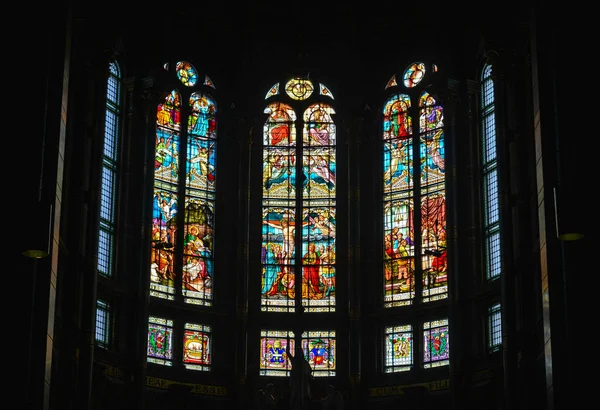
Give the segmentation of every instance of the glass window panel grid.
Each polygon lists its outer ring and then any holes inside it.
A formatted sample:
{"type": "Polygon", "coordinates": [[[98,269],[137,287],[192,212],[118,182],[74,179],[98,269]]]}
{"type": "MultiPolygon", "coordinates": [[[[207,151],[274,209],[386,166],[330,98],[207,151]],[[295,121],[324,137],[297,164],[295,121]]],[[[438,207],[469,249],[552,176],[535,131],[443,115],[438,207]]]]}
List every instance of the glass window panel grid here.
{"type": "Polygon", "coordinates": [[[498,303],[491,306],[488,310],[488,348],[490,352],[494,352],[499,350],[502,343],[502,335],[501,312],[501,305],[498,303]]]}
{"type": "Polygon", "coordinates": [[[392,373],[410,371],[413,366],[413,334],[411,325],[401,325],[399,326],[390,326],[385,328],[384,333],[384,350],[385,352],[384,367],[384,373],[392,373]]]}
{"type": "Polygon", "coordinates": [[[101,223],[108,225],[112,225],[114,222],[115,200],[116,177],[116,173],[114,169],[105,166],[102,170],[101,183],[100,208],[100,215],[101,223]]]}
{"type": "Polygon", "coordinates": [[[303,189],[303,199],[307,200],[316,199],[324,199],[335,198],[336,192],[336,153],[334,147],[316,146],[312,147],[305,147],[303,153],[303,172],[304,176],[303,189]]]}
{"type": "MultiPolygon", "coordinates": [[[[197,89],[173,89],[157,106],[155,128],[154,200],[152,250],[150,274],[150,296],[167,300],[182,300],[184,304],[208,307],[213,306],[214,258],[214,224],[217,178],[217,151],[218,105],[213,96],[205,91],[204,86],[215,88],[207,75],[203,83],[196,80],[200,73],[188,62],[178,62],[180,69],[174,72],[186,87],[197,87],[197,89]],[[176,240],[176,233],[183,231],[183,252],[176,240]],[[177,278],[181,279],[181,289],[175,286],[177,278]],[[179,194],[183,188],[185,194],[182,199],[179,194]],[[182,133],[184,125],[187,132],[182,133]],[[185,179],[180,177],[184,171],[185,179]],[[175,270],[178,265],[181,269],[175,270]]],[[[205,370],[204,365],[189,364],[188,369],[205,370]]]]}
{"type": "Polygon", "coordinates": [[[109,231],[102,227],[100,227],[98,240],[97,265],[98,273],[105,277],[112,277],[113,261],[113,251],[114,247],[113,243],[114,237],[114,232],[109,231]]]}
{"type": "Polygon", "coordinates": [[[404,199],[397,199],[389,201],[384,200],[383,221],[383,228],[384,276],[385,281],[384,294],[384,306],[389,307],[405,306],[413,303],[414,293],[414,228],[413,224],[414,204],[412,197],[404,199]]]}
{"type": "Polygon", "coordinates": [[[404,192],[410,193],[414,184],[413,171],[411,165],[413,162],[413,143],[412,136],[407,136],[409,137],[384,140],[383,159],[383,176],[384,192],[389,195],[399,192],[404,192]]]}
{"type": "Polygon", "coordinates": [[[500,235],[499,231],[497,231],[487,236],[486,241],[486,271],[487,279],[491,280],[499,277],[501,273],[501,260],[500,239],[500,235]]]}
{"type": "Polygon", "coordinates": [[[112,277],[113,269],[114,238],[116,198],[117,165],[120,111],[121,79],[120,69],[116,61],[110,61],[109,66],[109,77],[107,82],[103,155],[100,191],[100,202],[99,206],[100,228],[98,235],[98,262],[97,267],[100,274],[105,277],[112,277]]]}
{"type": "MultiPolygon", "coordinates": [[[[336,142],[336,127],[332,117],[335,111],[331,105],[324,103],[311,104],[300,115],[291,105],[281,102],[269,103],[263,112],[270,115],[263,126],[262,217],[261,287],[261,312],[296,312],[296,298],[300,299],[305,311],[316,313],[336,312],[335,252],[336,142]],[[301,129],[303,151],[300,159],[295,129],[301,129]],[[301,220],[297,221],[296,199],[303,199],[305,207],[301,210],[301,220]],[[300,162],[302,179],[295,174],[300,162]],[[304,262],[296,266],[297,253],[304,262]],[[300,228],[300,243],[295,243],[300,228]]],[[[310,98],[311,81],[295,79],[287,83],[286,92],[290,98],[302,100],[310,98]],[[301,94],[289,94],[292,90],[301,94]]],[[[266,98],[276,95],[270,92],[266,98]]]]}
{"type": "Polygon", "coordinates": [[[448,319],[442,319],[440,320],[424,322],[423,327],[423,366],[425,369],[449,365],[449,336],[448,319]]]}
{"type": "Polygon", "coordinates": [[[263,148],[263,199],[271,198],[274,199],[279,198],[294,201],[296,194],[295,184],[296,176],[296,166],[295,168],[296,154],[295,147],[283,146],[272,146],[263,148]]]}
{"type": "Polygon", "coordinates": [[[152,244],[150,270],[150,292],[151,296],[168,300],[175,300],[175,259],[175,255],[174,250],[177,244],[176,226],[173,222],[175,217],[178,213],[180,207],[179,198],[175,191],[175,187],[169,183],[158,184],[155,178],[155,183],[153,203],[152,228],[152,244]]]}
{"type": "MultiPolygon", "coordinates": [[[[307,312],[334,312],[336,300],[336,272],[335,268],[336,252],[336,206],[321,206],[319,201],[306,201],[307,207],[303,208],[302,249],[302,260],[303,278],[308,280],[307,285],[302,288],[302,305],[307,312]]],[[[334,204],[334,200],[330,200],[329,204],[334,204]]]]}
{"type": "Polygon", "coordinates": [[[422,292],[422,302],[426,303],[448,298],[448,282],[446,230],[446,198],[444,189],[436,190],[437,186],[424,187],[421,199],[421,240],[423,253],[421,259],[423,291],[422,292]]]}
{"type": "Polygon", "coordinates": [[[275,312],[295,312],[295,279],[296,275],[295,256],[297,249],[295,241],[296,224],[295,217],[295,208],[285,207],[264,207],[262,214],[262,243],[261,264],[262,268],[261,279],[261,310],[275,312]]]}
{"type": "Polygon", "coordinates": [[[259,375],[264,376],[268,376],[283,377],[290,376],[291,364],[287,357],[287,351],[291,352],[295,355],[295,345],[294,332],[286,330],[267,330],[265,329],[260,331],[260,354],[259,375]]]}
{"type": "Polygon", "coordinates": [[[121,76],[120,69],[116,61],[111,61],[109,64],[109,76],[107,84],[107,96],[108,104],[114,106],[116,109],[120,104],[120,91],[121,93],[120,82],[121,76]]]}
{"type": "Polygon", "coordinates": [[[173,337],[173,320],[151,316],[149,317],[148,334],[147,359],[148,362],[166,366],[172,366],[173,352],[173,347],[172,343],[173,337]]]}
{"type": "Polygon", "coordinates": [[[184,328],[183,353],[183,363],[186,369],[200,371],[210,371],[212,360],[212,331],[211,326],[192,323],[185,323],[184,328]]]}
{"type": "Polygon", "coordinates": [[[186,195],[185,211],[183,251],[182,282],[182,293],[184,297],[184,302],[199,305],[212,306],[214,271],[213,244],[214,220],[214,201],[186,195]]]}
{"type": "MultiPolygon", "coordinates": [[[[384,278],[384,307],[400,307],[414,303],[414,285],[417,280],[424,282],[420,302],[425,303],[448,298],[447,273],[445,261],[446,256],[445,229],[445,205],[441,205],[445,195],[445,185],[444,108],[438,104],[434,95],[426,91],[418,91],[419,95],[394,94],[389,97],[383,108],[382,132],[383,170],[382,176],[384,208],[383,274],[384,278]],[[389,228],[389,225],[402,225],[388,214],[389,203],[396,201],[414,202],[414,189],[418,189],[422,198],[429,198],[431,204],[441,204],[432,208],[422,202],[411,207],[402,220],[411,227],[404,236],[413,242],[420,241],[425,254],[415,256],[413,250],[406,246],[406,251],[393,243],[399,242],[392,237],[399,226],[389,228]],[[429,231],[427,224],[435,222],[436,227],[443,226],[443,231],[432,243],[426,236],[429,231]],[[413,133],[412,118],[416,115],[418,119],[418,131],[413,133]],[[415,142],[419,144],[418,149],[419,161],[413,161],[415,142]],[[421,232],[413,232],[412,226],[418,226],[417,221],[421,222],[421,232]],[[419,256],[421,270],[415,271],[415,260],[419,256]],[[413,177],[420,162],[420,178],[417,180],[413,177]],[[418,103],[418,111],[411,107],[411,99],[418,103]],[[436,253],[431,255],[427,251],[436,253]]],[[[389,81],[386,88],[399,86],[395,81],[389,81]]],[[[419,71],[419,75],[423,75],[424,71],[419,71]]],[[[410,67],[405,72],[411,72],[410,67]]]]}
{"type": "Polygon", "coordinates": [[[494,85],[493,81],[491,77],[492,71],[492,66],[488,64],[484,67],[483,71],[482,80],[482,108],[488,107],[494,104],[494,85]]]}
{"type": "Polygon", "coordinates": [[[488,164],[496,159],[496,131],[495,116],[493,111],[492,111],[483,117],[482,123],[482,130],[484,153],[483,157],[483,161],[484,165],[488,164]]]}
{"type": "Polygon", "coordinates": [[[482,159],[483,216],[484,254],[486,278],[490,280],[498,279],[501,273],[501,256],[499,222],[500,214],[499,203],[499,184],[497,170],[496,141],[495,102],[494,89],[494,84],[491,77],[492,71],[492,65],[486,64],[482,70],[481,97],[482,127],[481,133],[482,151],[482,159]]]}
{"type": "Polygon", "coordinates": [[[204,137],[190,136],[188,139],[186,157],[186,186],[188,194],[194,194],[205,198],[214,196],[217,178],[216,171],[216,164],[217,144],[216,140],[204,137]]]}
{"type": "Polygon", "coordinates": [[[499,196],[497,174],[496,168],[490,172],[484,174],[484,223],[486,227],[498,223],[499,219],[499,196]]]}
{"type": "Polygon", "coordinates": [[[104,158],[104,162],[114,163],[116,160],[116,148],[118,137],[119,113],[108,108],[106,112],[105,125],[104,158]]]}
{"type": "Polygon", "coordinates": [[[112,317],[111,307],[109,303],[98,298],[97,303],[96,316],[95,337],[96,345],[102,348],[106,349],[110,348],[111,344],[111,323],[112,317]]]}
{"type": "Polygon", "coordinates": [[[316,330],[312,331],[306,331],[302,333],[301,344],[305,356],[313,370],[313,377],[326,377],[335,376],[337,363],[336,332],[333,330],[316,330]]]}

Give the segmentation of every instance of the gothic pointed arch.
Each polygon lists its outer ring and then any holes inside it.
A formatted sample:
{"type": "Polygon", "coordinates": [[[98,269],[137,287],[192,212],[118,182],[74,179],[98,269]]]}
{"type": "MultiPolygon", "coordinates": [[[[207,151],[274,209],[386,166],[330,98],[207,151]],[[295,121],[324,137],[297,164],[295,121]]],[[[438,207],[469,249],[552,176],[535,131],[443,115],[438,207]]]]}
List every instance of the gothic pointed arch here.
{"type": "Polygon", "coordinates": [[[148,337],[148,362],[169,366],[181,364],[190,370],[209,371],[211,366],[212,326],[202,321],[202,315],[196,315],[194,320],[182,321],[190,315],[163,313],[174,311],[172,306],[190,306],[193,310],[201,306],[209,309],[214,306],[214,284],[216,280],[214,258],[215,221],[217,186],[218,105],[215,85],[209,77],[189,61],[181,60],[164,64],[165,89],[156,107],[155,118],[151,231],[151,249],[148,264],[150,300],[163,305],[150,315],[148,337]]]}
{"type": "Polygon", "coordinates": [[[435,84],[438,66],[424,61],[413,61],[392,76],[385,85],[381,115],[382,189],[382,219],[381,230],[382,270],[382,307],[398,310],[398,318],[383,326],[383,366],[386,373],[408,372],[418,367],[425,369],[449,364],[449,331],[446,305],[448,297],[448,275],[446,229],[446,178],[444,109],[439,101],[435,84]],[[421,315],[403,314],[416,308],[420,310],[421,315]]]}
{"type": "Polygon", "coordinates": [[[338,242],[338,159],[337,155],[338,133],[336,121],[336,101],[330,87],[307,77],[295,76],[276,83],[265,93],[264,120],[262,124],[260,158],[262,165],[260,216],[260,260],[254,265],[257,285],[251,292],[256,292],[260,315],[270,325],[260,330],[260,355],[259,371],[262,376],[288,376],[291,363],[286,360],[286,353],[294,351],[294,346],[299,346],[312,367],[314,375],[334,376],[337,369],[337,358],[335,314],[339,308],[338,242]],[[309,323],[301,320],[305,314],[315,318],[309,323]],[[267,319],[275,315],[283,319],[275,321],[267,319]]]}

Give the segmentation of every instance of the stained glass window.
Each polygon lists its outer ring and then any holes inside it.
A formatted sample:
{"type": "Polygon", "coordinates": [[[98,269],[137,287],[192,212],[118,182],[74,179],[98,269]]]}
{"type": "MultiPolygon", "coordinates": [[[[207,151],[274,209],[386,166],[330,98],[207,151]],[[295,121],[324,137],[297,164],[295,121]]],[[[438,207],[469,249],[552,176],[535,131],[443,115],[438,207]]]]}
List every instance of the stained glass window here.
{"type": "Polygon", "coordinates": [[[485,244],[485,268],[487,280],[493,280],[499,278],[501,271],[501,259],[499,213],[499,193],[497,167],[495,109],[494,86],[492,78],[492,66],[488,64],[483,69],[481,81],[481,142],[482,148],[481,157],[482,161],[483,201],[483,224],[485,244]]]}
{"type": "Polygon", "coordinates": [[[444,120],[443,110],[431,93],[420,89],[426,84],[426,72],[424,63],[413,63],[404,72],[404,82],[402,86],[395,82],[395,75],[386,85],[389,95],[383,107],[382,135],[383,145],[383,242],[384,306],[395,307],[413,304],[415,296],[415,281],[422,281],[421,301],[426,302],[447,298],[448,286],[446,255],[446,214],[444,120]],[[418,124],[413,122],[418,117],[418,124]],[[417,156],[420,161],[413,161],[417,156]]]}
{"type": "Polygon", "coordinates": [[[384,370],[387,373],[408,371],[412,369],[413,363],[413,334],[411,325],[401,325],[397,326],[385,327],[384,344],[385,357],[384,370]]]}
{"type": "Polygon", "coordinates": [[[440,320],[425,322],[423,326],[423,358],[424,368],[430,368],[449,365],[449,346],[448,319],[442,319],[440,320]]]}
{"type": "Polygon", "coordinates": [[[403,74],[403,84],[408,88],[416,87],[415,86],[420,83],[424,76],[426,71],[424,63],[414,63],[409,66],[405,70],[403,74]]]}
{"type": "Polygon", "coordinates": [[[330,97],[332,99],[334,99],[333,95],[329,89],[325,86],[323,84],[319,84],[320,90],[320,95],[322,95],[330,97]]]}
{"type": "MultiPolygon", "coordinates": [[[[267,98],[276,100],[267,104],[264,113],[269,115],[263,127],[262,227],[261,278],[261,310],[266,311],[295,312],[299,302],[307,312],[334,312],[336,304],[336,127],[333,118],[335,111],[331,105],[321,102],[309,103],[300,113],[293,101],[309,99],[313,95],[314,85],[309,79],[293,78],[285,84],[286,96],[293,100],[282,101],[275,86],[267,93],[267,98]],[[301,132],[302,140],[298,145],[298,136],[301,132]]],[[[321,92],[328,89],[322,85],[321,92]]]]}
{"type": "Polygon", "coordinates": [[[286,83],[285,90],[289,97],[295,100],[305,100],[311,96],[314,90],[313,82],[307,79],[297,78],[293,78],[286,83]]]}
{"type": "Polygon", "coordinates": [[[206,371],[210,370],[211,361],[212,337],[211,327],[210,326],[191,323],[186,323],[184,327],[183,350],[183,362],[186,369],[195,370],[206,371]]]}
{"type": "Polygon", "coordinates": [[[109,303],[100,299],[97,300],[96,316],[95,339],[97,346],[107,349],[110,347],[111,338],[111,334],[112,330],[111,325],[112,318],[111,307],[109,303]]]}
{"type": "Polygon", "coordinates": [[[271,87],[267,93],[265,97],[265,99],[267,99],[272,96],[279,94],[279,83],[277,83],[271,87]]]}
{"type": "Polygon", "coordinates": [[[446,229],[446,202],[445,181],[444,118],[442,108],[428,92],[422,92],[419,102],[420,112],[420,154],[421,170],[420,187],[421,205],[420,209],[421,221],[421,243],[422,255],[421,262],[423,277],[423,301],[427,302],[446,298],[448,289],[447,270],[446,229]]]}
{"type": "Polygon", "coordinates": [[[212,80],[207,76],[205,76],[205,78],[204,85],[205,85],[212,88],[216,88],[212,80]]]}
{"type": "Polygon", "coordinates": [[[488,348],[490,352],[493,352],[499,350],[502,343],[502,335],[501,312],[501,305],[498,303],[488,308],[488,348]]]}
{"type": "Polygon", "coordinates": [[[260,347],[261,352],[260,357],[259,374],[262,376],[290,376],[291,363],[287,356],[287,352],[295,353],[295,341],[293,331],[273,330],[261,330],[260,347]]]}
{"type": "Polygon", "coordinates": [[[115,216],[116,202],[116,189],[118,166],[118,149],[121,114],[121,82],[122,78],[120,68],[116,61],[110,61],[109,66],[109,73],[106,91],[106,100],[103,156],[100,191],[100,226],[98,238],[97,261],[98,273],[105,277],[113,277],[114,261],[115,216]]]}
{"type": "Polygon", "coordinates": [[[172,343],[173,339],[173,321],[168,319],[151,316],[149,318],[148,334],[147,357],[147,362],[168,366],[172,366],[173,354],[173,347],[172,343]]]}
{"type": "Polygon", "coordinates": [[[187,87],[192,87],[197,84],[198,78],[198,74],[194,67],[189,62],[185,61],[181,61],[176,64],[176,70],[178,79],[187,87]]]}
{"type": "Polygon", "coordinates": [[[396,75],[395,75],[391,77],[391,78],[388,82],[385,87],[385,89],[387,89],[391,87],[397,86],[398,85],[396,77],[396,75]]]}
{"type": "Polygon", "coordinates": [[[217,103],[207,89],[215,86],[206,75],[203,85],[198,86],[199,72],[190,62],[177,62],[175,74],[186,88],[170,90],[161,101],[156,110],[153,213],[152,220],[152,246],[150,266],[150,292],[152,296],[175,301],[179,296],[187,303],[208,306],[212,306],[214,269],[213,245],[217,171],[216,157],[217,145],[217,103]],[[180,292],[174,284],[181,277],[180,292]]]}
{"type": "Polygon", "coordinates": [[[399,306],[411,304],[414,296],[414,205],[412,159],[413,155],[412,120],[409,110],[411,106],[411,98],[405,94],[395,94],[390,97],[384,106],[383,117],[383,139],[384,143],[383,152],[383,187],[384,191],[383,206],[383,217],[384,250],[383,254],[385,306],[399,306]]]}
{"type": "Polygon", "coordinates": [[[337,351],[336,346],[336,332],[332,330],[326,331],[321,330],[319,331],[307,331],[302,333],[301,346],[306,358],[313,369],[313,377],[324,377],[335,376],[337,367],[336,358],[337,351]]]}

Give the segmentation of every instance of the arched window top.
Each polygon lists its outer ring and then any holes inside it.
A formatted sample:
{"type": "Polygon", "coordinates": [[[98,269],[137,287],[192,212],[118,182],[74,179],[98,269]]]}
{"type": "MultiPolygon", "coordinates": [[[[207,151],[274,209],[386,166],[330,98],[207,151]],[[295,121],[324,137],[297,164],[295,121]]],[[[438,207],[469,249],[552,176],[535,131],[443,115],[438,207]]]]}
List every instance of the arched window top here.
{"type": "Polygon", "coordinates": [[[113,60],[109,62],[109,75],[107,87],[107,103],[116,109],[120,106],[121,88],[120,83],[121,79],[121,70],[117,62],[113,60]]]}
{"type": "Polygon", "coordinates": [[[164,102],[158,105],[157,121],[158,125],[175,130],[179,130],[181,125],[180,123],[181,105],[181,93],[177,90],[173,90],[165,97],[164,102]]]}
{"type": "Polygon", "coordinates": [[[264,113],[270,116],[264,124],[263,141],[265,145],[276,146],[288,146],[295,145],[296,137],[296,131],[295,127],[290,127],[289,123],[296,121],[296,115],[294,110],[289,105],[282,103],[271,103],[265,108],[264,113]]]}
{"type": "MultiPolygon", "coordinates": [[[[216,89],[215,85],[208,75],[200,72],[192,63],[187,61],[182,60],[175,63],[175,70],[177,78],[184,86],[189,87],[194,87],[200,84],[198,80],[204,76],[204,80],[202,85],[210,87],[216,89]]],[[[168,72],[172,65],[168,62],[163,64],[163,69],[168,72]]]]}
{"type": "Polygon", "coordinates": [[[190,105],[206,105],[204,104],[212,105],[216,108],[217,104],[211,95],[207,93],[199,92],[194,92],[190,97],[190,105]]]}
{"type": "Polygon", "coordinates": [[[210,94],[199,92],[194,92],[190,97],[189,102],[191,114],[188,118],[188,131],[191,135],[203,137],[208,137],[215,138],[216,136],[215,118],[217,113],[217,104],[210,94]]]}
{"type": "Polygon", "coordinates": [[[431,85],[432,83],[432,76],[438,73],[439,69],[436,64],[416,61],[406,66],[403,71],[395,73],[388,81],[385,86],[384,91],[395,87],[404,88],[409,94],[411,89],[416,89],[416,87],[422,89],[431,85]],[[403,79],[401,83],[398,83],[399,79],[403,79]]]}
{"type": "MultiPolygon", "coordinates": [[[[335,284],[336,271],[337,191],[337,164],[335,115],[333,96],[330,89],[322,84],[302,76],[293,76],[276,83],[266,92],[266,98],[274,101],[266,104],[263,128],[262,167],[262,218],[260,292],[260,309],[264,312],[286,312],[292,318],[300,305],[303,311],[319,313],[332,313],[336,311],[337,291],[335,284]],[[278,95],[280,84],[285,92],[278,95]]],[[[327,344],[325,337],[333,338],[334,333],[309,333],[301,336],[295,333],[296,345],[302,345],[308,351],[310,341],[304,341],[315,337],[315,345],[327,344]]],[[[335,370],[329,363],[329,370],[335,370]]]]}
{"type": "Polygon", "coordinates": [[[282,103],[271,103],[265,108],[264,113],[269,115],[268,122],[281,122],[296,121],[296,116],[295,112],[289,104],[282,103]]]}
{"type": "Polygon", "coordinates": [[[408,66],[405,70],[403,74],[403,81],[404,85],[408,88],[414,87],[421,82],[426,73],[425,63],[419,62],[415,62],[408,66]]]}
{"type": "Polygon", "coordinates": [[[198,71],[194,68],[192,64],[186,61],[181,61],[176,63],[176,71],[178,79],[187,87],[192,87],[196,85],[198,80],[198,71]]]}
{"type": "Polygon", "coordinates": [[[405,94],[393,94],[384,105],[383,112],[384,124],[383,122],[384,129],[383,138],[386,140],[396,138],[408,138],[412,133],[412,117],[409,115],[408,111],[411,106],[411,100],[409,96],[405,94]]]}
{"type": "Polygon", "coordinates": [[[492,71],[492,67],[490,64],[486,64],[483,69],[482,72],[482,80],[485,80],[491,77],[492,71]]]}
{"type": "Polygon", "coordinates": [[[409,96],[405,94],[396,94],[391,96],[385,104],[383,108],[383,114],[394,114],[408,111],[411,105],[411,100],[409,96]]]}
{"type": "Polygon", "coordinates": [[[120,79],[121,77],[121,71],[119,66],[117,62],[113,60],[109,64],[109,70],[110,74],[120,79]]]}
{"type": "MultiPolygon", "coordinates": [[[[312,93],[314,89],[311,81],[296,78],[289,81],[286,86],[286,93],[292,98],[296,100],[306,100],[312,93]]],[[[265,99],[269,99],[271,97],[279,94],[281,84],[277,83],[270,88],[265,97],[265,99]]],[[[321,83],[319,83],[319,94],[334,99],[333,94],[330,89],[321,83]]]]}
{"type": "Polygon", "coordinates": [[[289,97],[295,100],[305,100],[309,98],[314,91],[314,87],[313,82],[307,79],[297,78],[291,78],[287,83],[285,87],[285,91],[289,97]]]}
{"type": "Polygon", "coordinates": [[[429,106],[433,106],[437,103],[436,102],[435,98],[427,92],[423,92],[419,100],[419,105],[420,107],[429,106]]]}
{"type": "Polygon", "coordinates": [[[488,64],[483,67],[481,78],[482,84],[481,91],[482,95],[481,104],[483,109],[493,106],[494,102],[494,85],[493,81],[491,77],[492,73],[492,65],[488,64]]]}
{"type": "Polygon", "coordinates": [[[319,123],[333,123],[333,118],[332,120],[331,114],[335,114],[334,108],[327,104],[317,103],[310,106],[304,113],[304,121],[308,122],[319,123]]]}
{"type": "Polygon", "coordinates": [[[443,127],[443,111],[442,107],[438,105],[434,97],[427,92],[423,92],[419,99],[419,106],[421,107],[420,122],[421,131],[429,131],[438,129],[443,127]]]}
{"type": "Polygon", "coordinates": [[[305,136],[304,145],[319,146],[336,145],[336,132],[334,122],[331,115],[336,113],[331,105],[320,103],[310,105],[303,115],[303,119],[308,125],[308,131],[303,135],[305,136]]]}
{"type": "MultiPolygon", "coordinates": [[[[382,226],[383,305],[390,308],[410,305],[414,303],[426,303],[448,298],[448,281],[446,257],[446,224],[445,149],[443,119],[443,110],[436,95],[430,90],[435,90],[432,80],[437,68],[429,62],[412,62],[401,72],[396,72],[386,84],[382,110],[382,185],[383,189],[382,226]],[[414,283],[422,283],[419,296],[414,283]],[[397,79],[404,80],[398,84],[397,79]]],[[[403,371],[402,366],[394,369],[390,371],[403,371]]]]}
{"type": "MultiPolygon", "coordinates": [[[[217,166],[217,104],[212,92],[212,80],[185,60],[175,60],[178,62],[165,64],[162,83],[171,84],[158,104],[156,114],[154,174],[152,209],[152,218],[150,266],[150,295],[161,299],[205,306],[213,306],[213,279],[215,275],[214,244],[216,199],[218,175],[217,166]]],[[[206,367],[195,367],[184,359],[186,368],[206,371],[206,367]]],[[[194,328],[186,334],[192,336],[194,328]]]]}

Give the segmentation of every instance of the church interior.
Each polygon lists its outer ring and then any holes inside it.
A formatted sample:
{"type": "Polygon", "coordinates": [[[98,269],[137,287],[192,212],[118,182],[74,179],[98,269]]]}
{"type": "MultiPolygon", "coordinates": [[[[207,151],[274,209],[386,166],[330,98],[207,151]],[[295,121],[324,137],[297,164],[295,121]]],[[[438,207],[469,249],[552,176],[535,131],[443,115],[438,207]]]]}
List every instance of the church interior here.
{"type": "Polygon", "coordinates": [[[556,22],[566,17],[544,2],[501,2],[486,8],[443,2],[302,3],[298,2],[150,4],[110,1],[95,5],[69,1],[45,6],[29,22],[38,53],[27,120],[34,128],[16,142],[29,157],[19,163],[20,228],[15,230],[14,269],[26,292],[17,309],[23,316],[27,363],[20,387],[25,408],[34,410],[297,409],[373,410],[398,408],[515,410],[572,408],[575,342],[572,319],[583,314],[575,299],[575,278],[582,269],[588,225],[584,221],[581,149],[572,143],[572,77],[560,65],[577,57],[565,44],[573,33],[556,22]],[[311,365],[307,375],[296,382],[293,364],[303,357],[311,365]]]}

